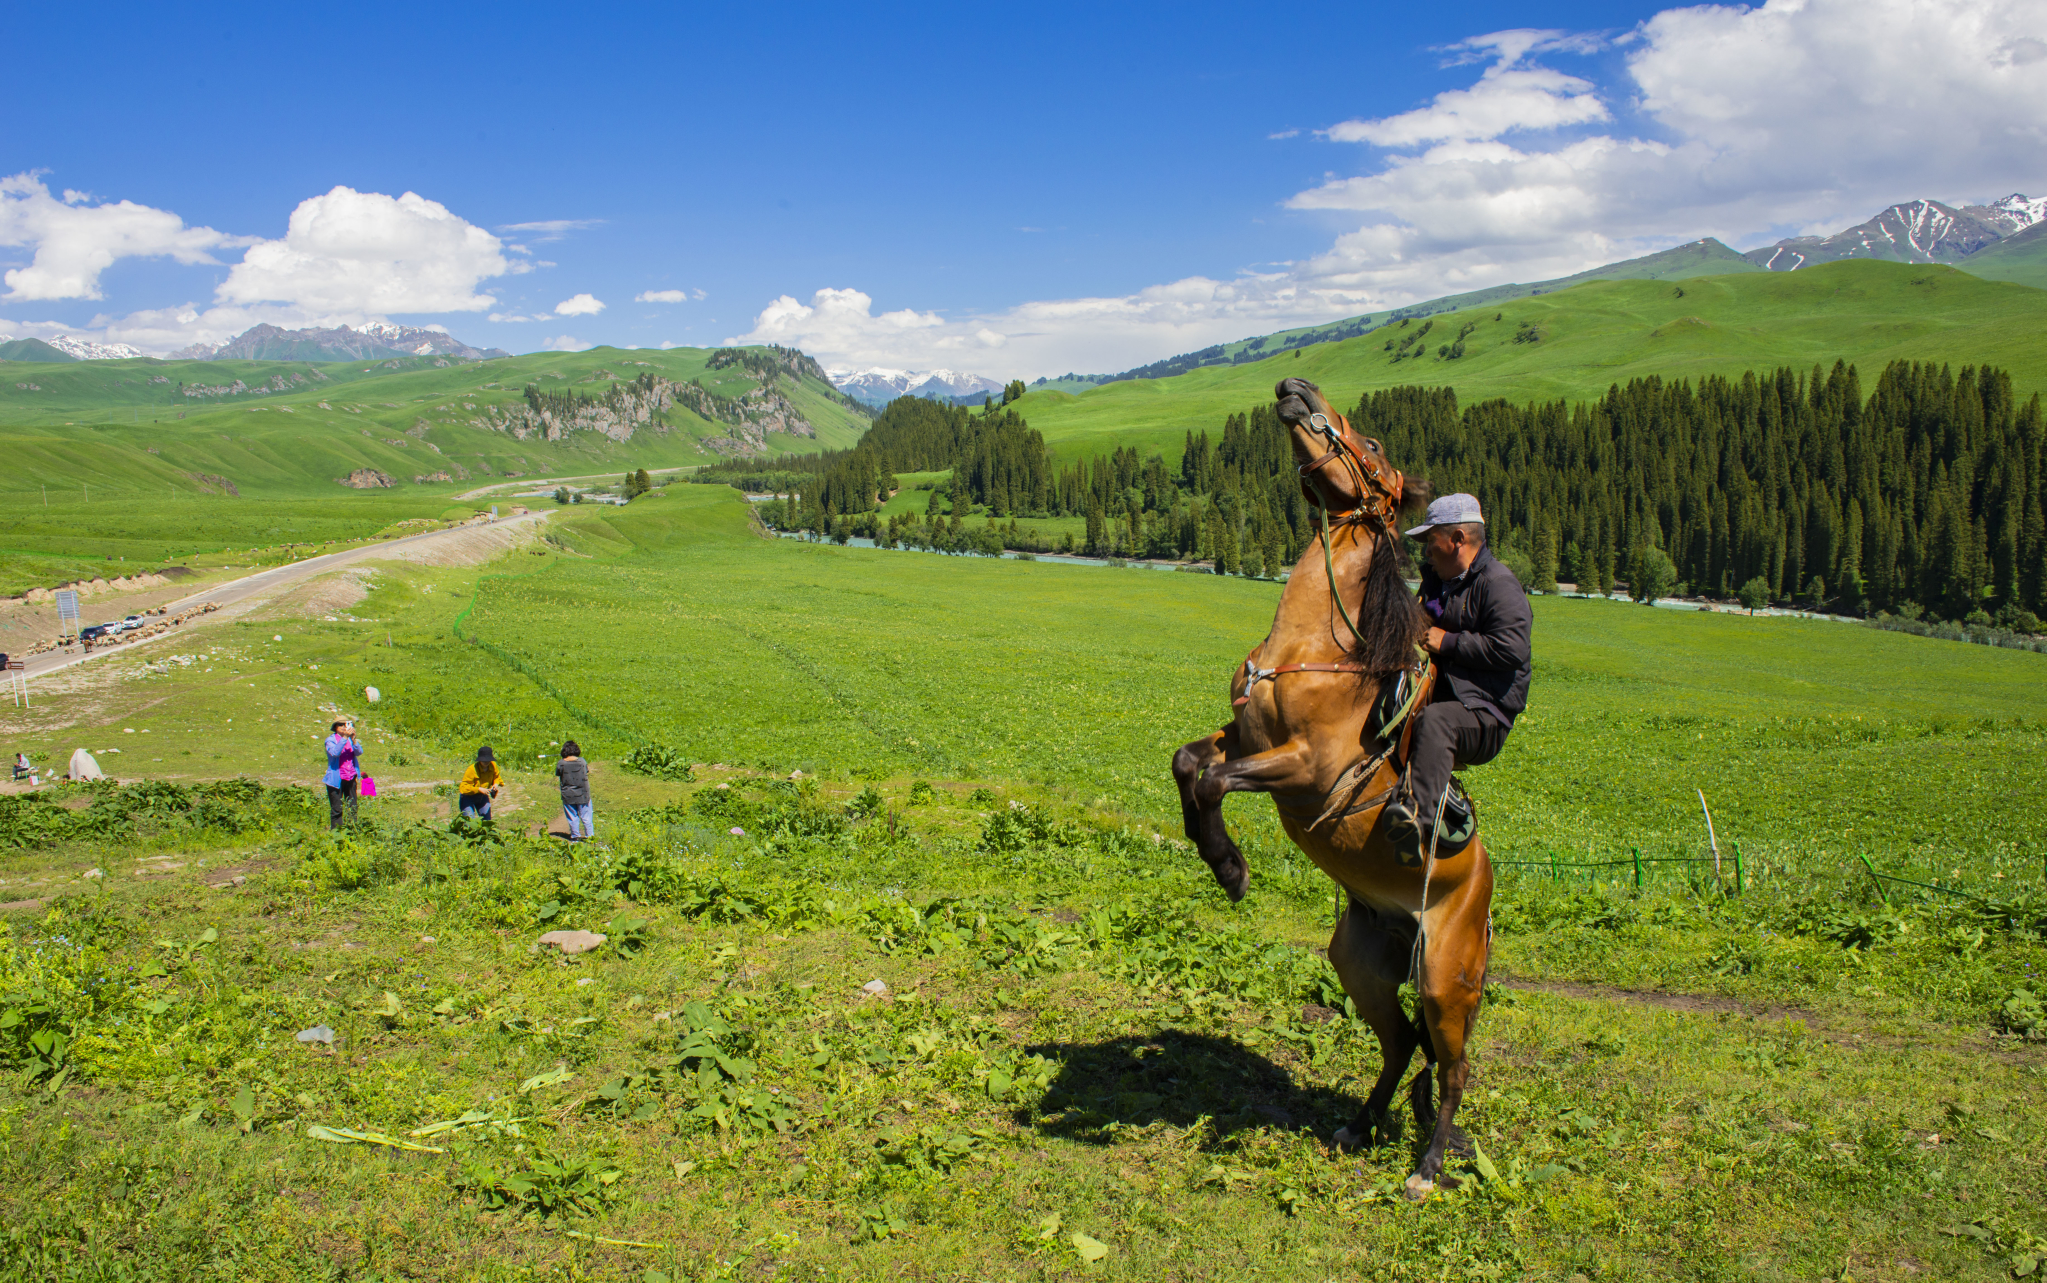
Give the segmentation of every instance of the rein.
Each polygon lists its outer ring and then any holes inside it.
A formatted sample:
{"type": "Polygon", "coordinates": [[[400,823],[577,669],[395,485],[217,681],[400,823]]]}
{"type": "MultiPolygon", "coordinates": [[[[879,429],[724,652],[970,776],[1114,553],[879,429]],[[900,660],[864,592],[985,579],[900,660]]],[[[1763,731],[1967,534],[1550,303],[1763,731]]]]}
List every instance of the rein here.
{"type": "MultiPolygon", "coordinates": [[[[1335,525],[1370,524],[1382,535],[1390,534],[1397,505],[1392,488],[1385,483],[1379,463],[1362,455],[1325,415],[1319,412],[1309,415],[1309,430],[1322,432],[1331,449],[1297,469],[1304,489],[1317,511],[1331,599],[1340,618],[1360,643],[1365,639],[1346,609],[1334,574],[1330,516],[1325,502],[1308,482],[1309,476],[1334,460],[1343,463],[1361,497],[1358,505],[1338,515],[1335,525]]],[[[1354,667],[1334,671],[1362,671],[1354,667]]]]}

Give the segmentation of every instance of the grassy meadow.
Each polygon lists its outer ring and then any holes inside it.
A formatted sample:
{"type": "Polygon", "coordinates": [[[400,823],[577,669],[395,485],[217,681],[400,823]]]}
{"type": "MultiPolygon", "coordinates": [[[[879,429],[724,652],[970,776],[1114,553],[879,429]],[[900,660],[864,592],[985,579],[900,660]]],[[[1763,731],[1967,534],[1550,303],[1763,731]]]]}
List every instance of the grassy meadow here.
{"type": "MultiPolygon", "coordinates": [[[[599,396],[608,384],[651,373],[682,383],[696,378],[713,394],[735,399],[761,386],[739,366],[710,370],[711,349],[629,350],[601,347],[578,353],[545,353],[468,363],[429,357],[373,362],[92,361],[57,365],[8,364],[0,381],[0,438],[6,442],[10,472],[0,491],[12,506],[41,502],[45,494],[79,496],[90,485],[105,499],[217,493],[224,477],[248,498],[330,497],[342,492],[334,481],[364,467],[398,477],[400,493],[446,497],[504,478],[597,474],[699,464],[719,458],[702,444],[731,430],[679,406],[668,410],[669,430],[642,428],[624,443],[592,431],[575,431],[556,441],[516,437],[481,426],[493,408],[522,406],[525,386],[599,396]],[[217,395],[183,396],[184,385],[222,390],[217,395]],[[449,479],[415,484],[413,477],[443,474],[449,479]]],[[[856,441],[867,422],[814,380],[784,377],[781,390],[818,432],[814,439],[772,433],[769,451],[844,447],[856,441]]]]}
{"type": "Polygon", "coordinates": [[[680,485],[621,510],[563,512],[540,541],[480,570],[382,564],[333,621],[291,603],[76,670],[6,717],[7,740],[50,763],[85,745],[124,783],[0,801],[0,1060],[14,1075],[0,1094],[0,1278],[820,1278],[1752,1279],[2002,1277],[2043,1256],[2046,920],[2042,657],[1822,623],[1538,598],[1533,706],[1499,761],[1467,775],[1499,860],[1700,856],[1699,788],[1748,875],[1740,893],[1693,866],[1653,865],[1647,880],[1505,866],[1495,904],[1495,973],[1463,1119],[1484,1151],[1457,1188],[1416,1206],[1398,1197],[1411,1148],[1338,1156],[1328,1137],[1355,1112],[1379,1059],[1319,955],[1335,910],[1327,881],[1284,845],[1261,798],[1228,803],[1254,868],[1251,897],[1231,908],[1176,833],[1166,755],[1227,715],[1227,674],[1268,626],[1278,586],[1235,578],[871,551],[761,538],[733,491],[680,485]],[[308,790],[330,709],[359,717],[383,795],[335,837],[308,790]],[[554,743],[574,734],[595,758],[599,841],[571,848],[530,835],[551,810],[554,743]],[[494,828],[449,823],[447,785],[480,739],[512,768],[494,828]],[[554,926],[603,931],[603,949],[564,960],[534,945],[554,926]],[[1876,891],[1858,855],[1882,871],[1966,892],[1876,891]]]}
{"type": "Polygon", "coordinates": [[[1082,393],[1034,391],[1015,406],[1064,457],[1088,456],[1126,445],[1175,459],[1188,429],[1218,432],[1224,417],[1268,400],[1278,378],[1301,375],[1318,383],[1340,409],[1352,406],[1363,392],[1400,385],[1453,386],[1464,404],[1497,397],[1513,401],[1586,400],[1637,377],[1693,378],[1847,361],[1857,364],[1868,387],[1886,363],[1902,358],[2008,368],[2020,398],[2047,389],[2047,350],[2039,341],[2047,314],[2047,292],[2025,285],[1983,279],[1954,268],[1852,260],[1788,273],[1757,272],[1676,280],[1606,280],[1427,318],[1426,356],[1396,361],[1384,344],[1413,330],[1383,330],[1242,365],[1201,369],[1167,379],[1122,381],[1082,393]],[[1464,355],[1451,361],[1435,355],[1469,326],[1464,355]]]}

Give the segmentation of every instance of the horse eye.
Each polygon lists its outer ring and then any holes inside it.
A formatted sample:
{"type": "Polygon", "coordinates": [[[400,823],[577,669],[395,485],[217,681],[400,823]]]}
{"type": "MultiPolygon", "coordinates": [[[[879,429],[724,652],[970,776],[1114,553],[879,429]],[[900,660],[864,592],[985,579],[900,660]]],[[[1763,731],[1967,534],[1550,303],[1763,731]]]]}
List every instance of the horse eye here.
{"type": "Polygon", "coordinates": [[[1365,445],[1371,450],[1376,453],[1383,453],[1383,448],[1377,439],[1369,438],[1365,438],[1365,445]]]}

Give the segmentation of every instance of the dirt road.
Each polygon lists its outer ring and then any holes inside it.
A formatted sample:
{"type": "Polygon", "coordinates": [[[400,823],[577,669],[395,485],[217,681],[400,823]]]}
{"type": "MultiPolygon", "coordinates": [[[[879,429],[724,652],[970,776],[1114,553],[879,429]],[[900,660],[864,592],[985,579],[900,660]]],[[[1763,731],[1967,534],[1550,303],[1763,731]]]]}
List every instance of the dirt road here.
{"type": "MultiPolygon", "coordinates": [[[[484,526],[469,525],[411,535],[292,563],[219,584],[168,604],[167,613],[172,615],[210,603],[222,608],[272,594],[280,588],[360,561],[387,558],[399,549],[409,553],[430,552],[436,543],[454,543],[472,538],[479,530],[504,531],[536,524],[551,515],[553,510],[543,510],[495,521],[484,526]]],[[[76,647],[24,657],[26,676],[30,679],[105,656],[129,653],[147,642],[108,646],[86,653],[76,647]]],[[[185,634],[191,626],[148,639],[152,643],[185,634]]]]}

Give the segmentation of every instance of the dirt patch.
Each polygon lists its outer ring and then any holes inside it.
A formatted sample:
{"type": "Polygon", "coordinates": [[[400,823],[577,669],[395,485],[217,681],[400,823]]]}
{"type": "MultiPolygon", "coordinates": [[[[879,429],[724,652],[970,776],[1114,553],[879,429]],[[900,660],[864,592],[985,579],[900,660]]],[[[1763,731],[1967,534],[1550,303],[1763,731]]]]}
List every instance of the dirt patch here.
{"type": "Polygon", "coordinates": [[[1924,1037],[1874,1032],[1805,1008],[1779,1004],[1749,1002],[1721,996],[1634,989],[1590,983],[1500,975],[1496,972],[1490,982],[1509,990],[1544,993],[1596,1002],[1621,1002],[1690,1014],[1741,1015],[1762,1023],[1801,1021],[1815,1038],[1830,1045],[1854,1048],[1910,1048],[1946,1041],[1940,1035],[1959,1036],[1972,1052],[2018,1063],[2047,1064],[2047,1050],[1992,1037],[1987,1031],[1970,1027],[1928,1024],[1924,1037]]]}
{"type": "Polygon", "coordinates": [[[264,599],[259,607],[249,612],[250,617],[262,619],[300,619],[305,617],[344,616],[364,600],[377,585],[377,572],[371,567],[353,566],[299,582],[277,596],[264,599]]]}
{"type": "Polygon", "coordinates": [[[247,877],[269,871],[273,866],[274,861],[264,860],[257,860],[238,865],[205,871],[205,877],[210,881],[218,881],[239,876],[247,877]]]}
{"type": "Polygon", "coordinates": [[[1801,1020],[1817,1028],[1825,1019],[1811,1010],[1785,1005],[1749,1003],[1721,996],[1632,989],[1579,982],[1527,978],[1495,973],[1493,981],[1503,987],[1514,990],[1546,993],[1595,1001],[1624,1001],[1684,1012],[1737,1013],[1761,1020],[1801,1020]]]}
{"type": "Polygon", "coordinates": [[[461,567],[485,563],[535,538],[537,529],[533,523],[523,522],[515,526],[503,524],[476,526],[448,532],[432,539],[394,547],[376,554],[376,560],[392,560],[437,567],[461,567]]]}
{"type": "Polygon", "coordinates": [[[42,909],[47,901],[40,899],[27,899],[0,903],[0,913],[20,911],[33,911],[42,909]]]}

